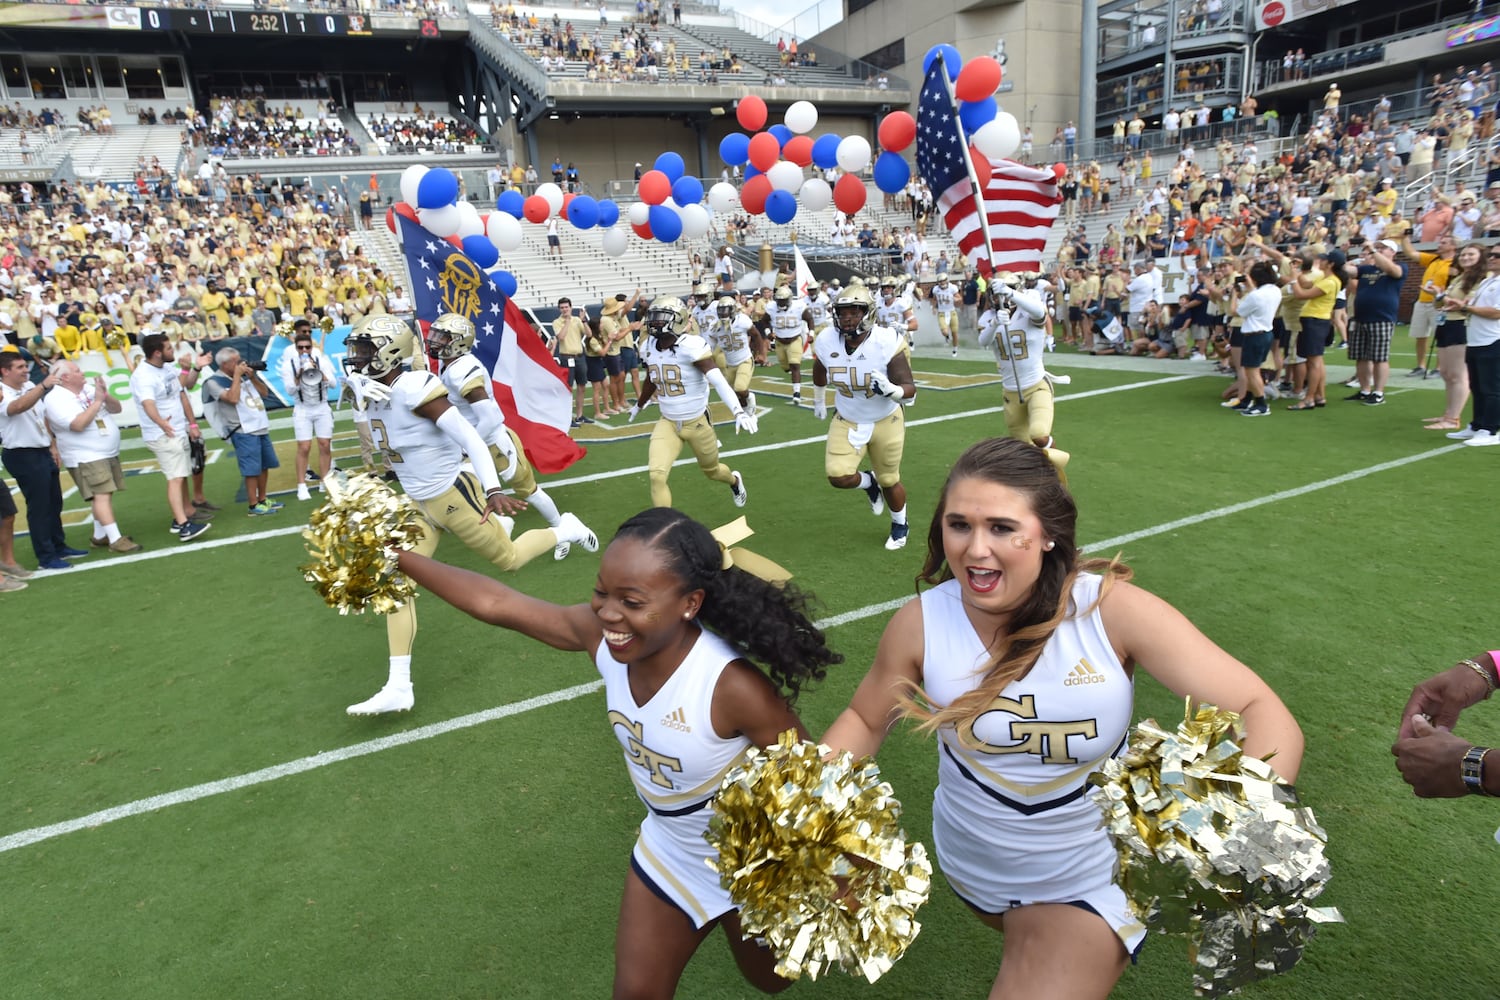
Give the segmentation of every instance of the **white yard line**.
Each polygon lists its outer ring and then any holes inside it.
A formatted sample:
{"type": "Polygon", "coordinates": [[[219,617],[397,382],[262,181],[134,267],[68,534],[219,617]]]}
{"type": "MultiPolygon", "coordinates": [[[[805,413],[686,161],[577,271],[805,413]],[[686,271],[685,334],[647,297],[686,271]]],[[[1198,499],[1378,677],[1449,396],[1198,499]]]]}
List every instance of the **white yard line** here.
{"type": "MultiPolygon", "coordinates": [[[[423,740],[588,695],[602,687],[602,681],[594,681],[479,712],[287,762],[267,768],[142,799],[60,823],[25,830],[0,838],[0,853],[103,824],[294,775],[350,759],[423,740]]],[[[1101,551],[1326,489],[1458,450],[1463,445],[1450,445],[1346,473],[1316,482],[1163,523],[1131,533],[1085,544],[1086,550],[1101,551]]],[[[909,596],[872,604],[818,621],[815,625],[826,630],[893,611],[913,598],[909,596]]],[[[241,536],[236,542],[257,536],[241,536]]]]}

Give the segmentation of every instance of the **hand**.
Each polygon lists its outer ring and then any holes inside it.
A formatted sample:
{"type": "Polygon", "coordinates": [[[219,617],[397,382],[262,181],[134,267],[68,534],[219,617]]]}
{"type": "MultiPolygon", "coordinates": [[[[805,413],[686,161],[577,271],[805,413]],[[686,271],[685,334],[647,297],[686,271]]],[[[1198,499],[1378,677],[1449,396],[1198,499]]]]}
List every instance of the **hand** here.
{"type": "Polygon", "coordinates": [[[1444,730],[1435,728],[1419,714],[1410,721],[1412,735],[1398,740],[1392,749],[1404,781],[1412,786],[1417,796],[1426,798],[1437,797],[1459,797],[1468,793],[1461,775],[1461,761],[1472,744],[1444,730]]]}
{"type": "Polygon", "coordinates": [[[174,427],[169,422],[163,425],[163,431],[165,436],[169,439],[175,439],[176,436],[174,427]]]}
{"type": "Polygon", "coordinates": [[[512,516],[527,509],[528,505],[524,501],[501,492],[494,492],[487,494],[484,516],[481,518],[481,522],[488,520],[491,514],[502,516],[512,516]]]}
{"type": "Polygon", "coordinates": [[[900,402],[904,397],[904,389],[900,386],[889,381],[886,376],[876,373],[871,377],[871,387],[874,392],[900,402]]]}
{"type": "Polygon", "coordinates": [[[202,435],[201,430],[196,424],[190,424],[188,430],[190,440],[201,440],[202,435]]]}
{"type": "Polygon", "coordinates": [[[641,408],[639,404],[631,406],[628,412],[628,422],[633,422],[639,415],[641,411],[641,408]]]}
{"type": "Polygon", "coordinates": [[[101,374],[94,378],[95,399],[102,399],[107,392],[107,387],[104,379],[101,374]]]}
{"type": "Polygon", "coordinates": [[[1462,710],[1484,699],[1489,692],[1485,680],[1465,664],[1457,664],[1447,670],[1427,679],[1416,686],[1402,712],[1398,739],[1404,740],[1415,735],[1414,723],[1416,715],[1426,716],[1432,727],[1449,732],[1456,723],[1462,710]]]}
{"type": "Polygon", "coordinates": [[[758,432],[758,418],[755,414],[747,410],[742,410],[736,414],[736,434],[742,429],[753,435],[758,432]]]}
{"type": "Polygon", "coordinates": [[[813,402],[812,411],[815,419],[821,421],[827,418],[827,405],[821,390],[816,390],[813,402]]]}
{"type": "Polygon", "coordinates": [[[382,382],[366,376],[353,376],[350,383],[355,385],[357,396],[367,404],[371,402],[387,402],[391,397],[391,390],[389,386],[382,382]],[[353,380],[358,377],[357,383],[353,380]]]}
{"type": "Polygon", "coordinates": [[[49,390],[57,385],[59,381],[57,375],[50,371],[48,373],[39,385],[44,390],[49,390]]]}

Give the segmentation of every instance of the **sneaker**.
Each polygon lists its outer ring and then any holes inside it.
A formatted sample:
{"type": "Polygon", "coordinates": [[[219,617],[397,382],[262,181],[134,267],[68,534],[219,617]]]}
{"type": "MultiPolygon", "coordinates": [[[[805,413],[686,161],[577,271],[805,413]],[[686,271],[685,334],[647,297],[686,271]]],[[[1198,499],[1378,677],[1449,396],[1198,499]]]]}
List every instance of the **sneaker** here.
{"type": "Polygon", "coordinates": [[[1418,367],[1414,368],[1407,373],[1406,377],[1416,377],[1425,378],[1427,375],[1427,370],[1423,367],[1418,367]]]}
{"type": "Polygon", "coordinates": [[[882,491],[877,483],[872,483],[869,487],[862,488],[868,499],[873,515],[879,516],[884,512],[885,504],[882,491]]]}
{"type": "Polygon", "coordinates": [[[19,580],[24,580],[29,578],[33,575],[33,571],[24,568],[18,565],[0,563],[0,577],[4,577],[19,580]]]}
{"type": "Polygon", "coordinates": [[[46,570],[66,570],[72,568],[71,564],[61,558],[54,557],[46,560],[39,563],[39,569],[46,570]]]}
{"type": "Polygon", "coordinates": [[[1290,380],[1283,379],[1275,385],[1277,389],[1284,394],[1292,392],[1294,388],[1293,384],[1290,380]]]}
{"type": "Polygon", "coordinates": [[[1256,417],[1268,415],[1270,411],[1268,404],[1263,401],[1258,403],[1252,402],[1251,405],[1239,411],[1242,416],[1252,417],[1256,417]]]}
{"type": "Polygon", "coordinates": [[[1281,397],[1282,392],[1278,386],[1267,384],[1264,386],[1265,394],[1265,398],[1272,400],[1276,400],[1281,397]]]}
{"type": "Polygon", "coordinates": [[[347,714],[357,716],[367,716],[393,712],[403,712],[411,710],[414,704],[413,687],[409,684],[396,684],[388,683],[379,692],[365,701],[346,707],[347,714]]]}
{"type": "Polygon", "coordinates": [[[1383,393],[1377,392],[1371,392],[1361,401],[1364,405],[1373,406],[1385,404],[1385,397],[1383,393]]]}
{"type": "Polygon", "coordinates": [[[206,509],[197,509],[187,518],[191,522],[202,522],[211,520],[215,515],[215,511],[211,511],[206,509]]]}
{"type": "Polygon", "coordinates": [[[300,501],[311,501],[311,495],[307,485],[304,483],[298,485],[297,492],[297,499],[300,501]]]}
{"type": "Polygon", "coordinates": [[[284,509],[285,505],[283,502],[274,499],[269,498],[264,502],[269,505],[272,511],[278,511],[284,509]]]}
{"type": "Polygon", "coordinates": [[[169,533],[174,534],[179,534],[185,524],[190,523],[188,522],[179,523],[174,520],[170,522],[169,529],[169,533]]]}
{"type": "Polygon", "coordinates": [[[572,418],[570,426],[575,428],[582,426],[582,418],[576,416],[572,418]]]}
{"type": "Polygon", "coordinates": [[[893,551],[903,548],[906,544],[909,531],[909,524],[899,524],[892,522],[890,530],[890,535],[884,544],[886,549],[893,551]]]}
{"type": "Polygon", "coordinates": [[[1345,401],[1365,402],[1372,394],[1361,390],[1344,397],[1345,401]]]}
{"type": "Polygon", "coordinates": [[[123,536],[107,546],[110,551],[116,553],[131,553],[141,551],[143,547],[128,536],[123,536]]]}
{"type": "Polygon", "coordinates": [[[1445,437],[1456,440],[1466,441],[1474,437],[1478,432],[1471,426],[1467,426],[1459,430],[1447,433],[1445,437]]]}
{"type": "Polygon", "coordinates": [[[270,515],[276,513],[266,500],[249,506],[247,512],[247,516],[257,517],[270,515]]]}
{"type": "Polygon", "coordinates": [[[1360,388],[1360,383],[1357,376],[1345,380],[1341,383],[1344,387],[1355,388],[1360,388]]]}
{"type": "Polygon", "coordinates": [[[788,401],[790,405],[797,406],[801,406],[801,395],[800,390],[795,390],[788,401]]]}
{"type": "Polygon", "coordinates": [[[320,482],[321,478],[314,470],[309,469],[305,471],[304,478],[304,482],[316,484],[320,482]]]}
{"type": "Polygon", "coordinates": [[[744,507],[748,499],[748,493],[740,473],[736,471],[733,474],[733,479],[730,485],[733,502],[736,507],[744,507]]]}
{"type": "Polygon", "coordinates": [[[1248,404],[1249,396],[1241,398],[1232,398],[1222,401],[1220,405],[1224,408],[1235,409],[1241,409],[1248,404]]]}
{"type": "Polygon", "coordinates": [[[209,530],[211,525],[204,523],[197,523],[189,522],[181,527],[179,534],[179,540],[184,542],[192,540],[200,536],[209,530]]]}
{"type": "Polygon", "coordinates": [[[216,512],[222,509],[219,506],[205,500],[196,500],[193,504],[196,509],[211,512],[216,512]]]}
{"type": "Polygon", "coordinates": [[[951,357],[957,358],[958,354],[958,351],[956,347],[951,349],[951,357]]]}
{"type": "Polygon", "coordinates": [[[597,536],[575,515],[569,512],[561,514],[559,522],[554,530],[559,540],[574,544],[579,544],[588,552],[593,553],[599,551],[599,542],[597,536]]]}
{"type": "Polygon", "coordinates": [[[65,558],[81,558],[90,555],[89,551],[85,549],[80,549],[64,546],[60,551],[60,555],[65,558]]]}
{"type": "Polygon", "coordinates": [[[595,423],[593,419],[585,415],[580,415],[578,418],[580,424],[587,425],[595,423]]]}
{"type": "Polygon", "coordinates": [[[1482,429],[1475,432],[1472,437],[1464,442],[1465,445],[1471,447],[1479,447],[1492,446],[1500,444],[1500,438],[1495,433],[1482,429]]]}
{"type": "Polygon", "coordinates": [[[1204,354],[1196,350],[1191,353],[1189,360],[1191,361],[1203,361],[1207,360],[1204,354]]]}
{"type": "Polygon", "coordinates": [[[0,593],[9,592],[14,592],[26,589],[28,585],[26,582],[5,576],[0,576],[0,593]]]}

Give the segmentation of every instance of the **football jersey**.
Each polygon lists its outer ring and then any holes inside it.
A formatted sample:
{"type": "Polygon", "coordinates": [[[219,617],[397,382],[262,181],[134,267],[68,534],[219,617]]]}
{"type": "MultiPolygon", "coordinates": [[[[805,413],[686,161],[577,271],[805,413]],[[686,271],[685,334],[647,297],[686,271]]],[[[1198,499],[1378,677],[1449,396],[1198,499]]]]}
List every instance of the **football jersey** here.
{"type": "Polygon", "coordinates": [[[699,335],[707,337],[709,330],[717,320],[717,306],[711,301],[707,307],[692,307],[691,314],[697,328],[699,335]]]}
{"type": "Polygon", "coordinates": [[[446,390],[450,403],[459,410],[466,420],[477,428],[479,423],[472,404],[465,396],[475,388],[481,388],[490,399],[495,399],[491,379],[484,367],[471,353],[444,364],[439,377],[446,390]]]}
{"type": "Polygon", "coordinates": [[[904,338],[891,328],[876,325],[851,356],[847,354],[842,334],[838,330],[830,328],[818,336],[813,345],[814,357],[825,368],[829,385],[835,389],[834,402],[837,413],[846,420],[855,423],[868,423],[883,420],[895,411],[901,403],[873,390],[871,376],[878,374],[887,378],[890,361],[906,349],[904,338]]]}
{"type": "Polygon", "coordinates": [[[778,340],[792,340],[803,336],[809,332],[803,318],[803,313],[808,310],[807,302],[794,296],[789,305],[784,308],[774,301],[766,306],[765,312],[771,326],[772,335],[778,340]]]}
{"type": "Polygon", "coordinates": [[[958,286],[950,282],[946,284],[937,284],[932,287],[932,294],[933,300],[938,312],[943,313],[949,313],[955,310],[959,290],[958,286]]]}
{"type": "Polygon", "coordinates": [[[905,315],[912,307],[910,301],[901,295],[897,295],[892,302],[888,304],[883,295],[876,295],[876,325],[888,327],[902,331],[907,331],[907,322],[905,315]]]}
{"type": "Polygon", "coordinates": [[[671,349],[659,349],[654,338],[646,338],[642,344],[641,355],[655,389],[654,395],[664,418],[677,421],[693,420],[702,415],[708,408],[709,384],[705,374],[696,367],[696,362],[713,357],[708,344],[701,336],[690,334],[679,337],[671,349]]]}
{"type": "Polygon", "coordinates": [[[366,409],[375,445],[383,452],[406,493],[418,501],[437,497],[453,486],[461,470],[463,451],[433,421],[414,412],[421,406],[448,395],[440,378],[426,371],[410,371],[401,374],[390,387],[390,399],[366,401],[366,409]]]}
{"type": "Polygon", "coordinates": [[[993,322],[999,324],[990,343],[1005,389],[1015,392],[1020,392],[1041,381],[1045,376],[1043,355],[1047,335],[1044,323],[1045,308],[1039,297],[1030,293],[1021,292],[1014,295],[1015,308],[1007,315],[1002,310],[993,322]]]}
{"type": "Polygon", "coordinates": [[[807,305],[812,317],[813,332],[818,333],[830,325],[832,317],[832,308],[830,300],[826,293],[820,291],[815,295],[807,298],[807,305]]]}
{"type": "Polygon", "coordinates": [[[750,318],[743,313],[737,311],[734,316],[727,320],[715,318],[707,329],[707,339],[714,348],[722,351],[727,365],[734,366],[749,361],[752,357],[749,334],[753,327],[750,318]]]}

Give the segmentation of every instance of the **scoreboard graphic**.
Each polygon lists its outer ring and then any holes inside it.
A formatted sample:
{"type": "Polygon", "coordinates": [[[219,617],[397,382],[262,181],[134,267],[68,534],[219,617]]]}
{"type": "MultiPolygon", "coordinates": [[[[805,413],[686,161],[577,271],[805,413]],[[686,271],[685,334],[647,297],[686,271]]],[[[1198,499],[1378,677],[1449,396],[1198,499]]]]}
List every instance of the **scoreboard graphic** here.
{"type": "Polygon", "coordinates": [[[36,29],[94,29],[145,32],[174,32],[252,36],[313,37],[410,37],[439,38],[442,34],[439,22],[433,19],[409,20],[403,17],[374,17],[365,14],[310,11],[163,8],[127,6],[84,6],[64,3],[0,2],[0,27],[36,29]]]}

